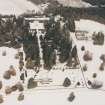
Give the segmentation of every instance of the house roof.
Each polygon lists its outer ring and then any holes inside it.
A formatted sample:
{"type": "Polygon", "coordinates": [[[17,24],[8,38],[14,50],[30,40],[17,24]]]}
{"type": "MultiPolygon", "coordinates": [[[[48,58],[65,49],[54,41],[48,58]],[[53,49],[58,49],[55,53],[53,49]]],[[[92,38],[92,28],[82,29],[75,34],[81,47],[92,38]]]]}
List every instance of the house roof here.
{"type": "Polygon", "coordinates": [[[35,29],[46,29],[44,27],[44,23],[41,23],[37,21],[32,22],[34,23],[30,23],[30,29],[34,30],[35,29]]]}

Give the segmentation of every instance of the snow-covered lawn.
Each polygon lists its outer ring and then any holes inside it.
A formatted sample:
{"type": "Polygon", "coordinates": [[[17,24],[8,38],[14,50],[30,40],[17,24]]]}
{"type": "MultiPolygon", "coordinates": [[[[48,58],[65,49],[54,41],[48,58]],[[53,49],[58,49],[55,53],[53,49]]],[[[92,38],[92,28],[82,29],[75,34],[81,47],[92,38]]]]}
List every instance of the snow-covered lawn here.
{"type": "Polygon", "coordinates": [[[71,85],[67,88],[74,88],[81,87],[85,87],[85,85],[84,80],[82,75],[81,70],[77,69],[66,69],[64,72],[60,70],[53,70],[49,72],[47,70],[45,73],[45,70],[39,72],[39,73],[37,77],[37,79],[43,79],[43,80],[48,78],[53,80],[51,81],[53,82],[51,82],[48,84],[43,84],[45,85],[39,84],[39,86],[48,86],[52,87],[50,86],[55,87],[53,86],[59,87],[59,85],[62,89],[63,88],[62,84],[63,84],[65,78],[68,77],[71,81],[71,85]],[[79,86],[75,85],[78,83],[76,82],[80,82],[81,85],[79,86]]]}

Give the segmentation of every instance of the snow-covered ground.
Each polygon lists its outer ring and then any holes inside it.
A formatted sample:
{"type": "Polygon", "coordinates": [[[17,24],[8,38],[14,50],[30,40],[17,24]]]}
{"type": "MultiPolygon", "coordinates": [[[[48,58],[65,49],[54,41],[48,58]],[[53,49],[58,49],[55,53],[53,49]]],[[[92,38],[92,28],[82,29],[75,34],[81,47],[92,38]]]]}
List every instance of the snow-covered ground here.
{"type": "MultiPolygon", "coordinates": [[[[26,84],[24,85],[25,87],[25,91],[23,92],[25,96],[25,98],[22,102],[18,102],[17,99],[19,92],[17,91],[11,94],[6,96],[4,93],[4,90],[7,85],[11,86],[17,82],[19,81],[19,77],[20,73],[19,74],[18,66],[19,60],[18,60],[14,58],[15,54],[17,54],[18,50],[11,48],[4,47],[0,47],[0,78],[3,82],[3,88],[0,92],[4,97],[4,103],[1,105],[12,105],[10,104],[19,105],[44,105],[92,105],[105,105],[104,96],[105,98],[105,92],[100,90],[96,90],[88,89],[86,88],[85,81],[84,79],[80,68],[78,69],[71,69],[65,68],[67,69],[63,72],[64,65],[58,64],[55,67],[56,69],[49,72],[45,70],[41,69],[37,77],[37,79],[45,79],[51,78],[53,81],[48,84],[44,84],[38,83],[39,87],[30,90],[26,89],[26,84]],[[9,69],[10,65],[13,65],[17,71],[17,76],[15,77],[13,77],[9,80],[4,80],[3,77],[4,72],[9,69]],[[64,88],[66,87],[60,86],[62,85],[65,78],[66,77],[70,78],[71,82],[72,83],[70,87],[64,88]],[[74,101],[73,102],[69,102],[67,99],[69,95],[72,91],[75,93],[76,97],[74,101]],[[80,87],[75,86],[78,81],[82,84],[81,85],[80,87]],[[2,56],[2,52],[5,51],[6,51],[7,55],[6,56],[2,56]]],[[[105,83],[105,71],[99,71],[100,58],[99,60],[100,55],[105,53],[105,44],[102,46],[94,46],[92,42],[92,40],[86,41],[78,41],[76,38],[74,33],[71,33],[73,39],[78,49],[78,53],[81,65],[85,64],[86,63],[88,66],[88,71],[84,72],[85,78],[87,82],[88,79],[93,81],[92,74],[97,72],[98,76],[96,79],[96,80],[100,80],[104,82],[104,85],[105,83]],[[83,56],[84,52],[82,51],[81,50],[81,46],[84,45],[86,49],[87,50],[91,51],[93,54],[93,60],[88,62],[85,62],[83,60],[83,56]]],[[[104,28],[105,26],[96,22],[88,20],[83,20],[76,22],[76,26],[77,30],[81,30],[88,31],[90,35],[95,31],[103,31],[104,33],[104,28]]],[[[34,76],[34,72],[32,70],[28,70],[28,78],[31,78],[29,77],[34,76]]],[[[101,88],[105,90],[105,85],[101,88]]]]}
{"type": "Polygon", "coordinates": [[[18,15],[28,11],[29,10],[35,10],[35,12],[36,12],[40,11],[40,7],[39,9],[38,6],[32,3],[27,0],[0,0],[0,14],[13,14],[18,15]]]}
{"type": "MultiPolygon", "coordinates": [[[[5,86],[6,85],[11,85],[15,83],[17,83],[15,82],[19,80],[18,75],[17,77],[13,77],[9,80],[8,81],[3,79],[3,75],[5,71],[9,70],[9,68],[12,64],[17,70],[18,68],[18,60],[14,59],[15,55],[17,52],[16,50],[11,48],[5,47],[0,47],[0,79],[3,80],[5,86]],[[5,50],[6,52],[6,56],[2,56],[2,54],[5,50]]],[[[18,73],[17,72],[17,74],[18,74],[18,73]]]]}
{"type": "MultiPolygon", "coordinates": [[[[105,42],[104,45],[100,46],[102,45],[93,45],[93,41],[91,40],[87,40],[81,41],[76,39],[75,35],[74,34],[72,35],[74,40],[77,45],[78,50],[78,54],[82,67],[85,64],[87,64],[88,69],[85,73],[84,71],[85,79],[88,80],[92,80],[90,81],[97,80],[102,81],[104,84],[102,88],[103,89],[105,90],[105,71],[101,71],[99,70],[100,64],[103,62],[100,60],[100,56],[103,54],[105,54],[105,42]],[[93,60],[91,61],[86,62],[86,61],[83,60],[84,51],[81,51],[81,47],[84,46],[85,46],[85,51],[89,51],[91,52],[93,56],[93,60]],[[93,73],[97,73],[97,78],[95,79],[93,79],[93,73]]],[[[91,35],[92,37],[92,33],[95,32],[100,32],[100,31],[104,33],[105,35],[105,25],[103,24],[101,24],[97,22],[89,20],[79,20],[81,21],[76,21],[76,29],[79,30],[90,32],[88,33],[90,38],[91,35]]]]}
{"type": "Polygon", "coordinates": [[[84,2],[81,0],[58,0],[59,2],[65,6],[77,7],[81,8],[79,7],[91,7],[92,5],[88,3],[84,2]]]}
{"type": "Polygon", "coordinates": [[[64,90],[65,89],[61,90],[60,89],[58,90],[43,90],[45,91],[41,90],[40,91],[32,90],[32,91],[30,90],[26,92],[25,93],[25,100],[21,102],[18,102],[16,98],[18,94],[16,93],[10,95],[6,98],[4,103],[1,105],[12,105],[10,104],[19,105],[36,105],[34,104],[39,105],[105,105],[105,92],[98,91],[94,90],[84,89],[74,89],[76,90],[72,89],[64,90]],[[76,96],[75,100],[73,102],[69,102],[67,99],[69,95],[72,91],[74,91],[76,96]]]}
{"type": "MultiPolygon", "coordinates": [[[[26,78],[26,81],[24,85],[25,89],[24,93],[25,95],[25,99],[24,101],[19,103],[17,100],[17,97],[19,93],[18,91],[15,92],[10,95],[5,96],[5,87],[8,86],[12,86],[16,84],[16,83],[20,81],[20,73],[18,68],[19,64],[19,60],[17,59],[15,59],[15,55],[19,52],[17,51],[22,51],[22,47],[21,49],[16,49],[5,47],[0,47],[0,81],[1,79],[3,83],[3,87],[0,91],[0,94],[3,94],[4,100],[5,100],[3,104],[5,105],[12,104],[14,103],[15,105],[18,104],[22,105],[20,104],[28,105],[31,101],[38,100],[32,103],[31,105],[33,105],[37,102],[38,105],[42,105],[43,104],[37,101],[41,99],[39,98],[43,99],[42,101],[44,101],[44,99],[40,98],[44,96],[44,97],[47,102],[47,96],[51,101],[55,94],[61,93],[58,95],[58,99],[60,94],[63,94],[60,90],[64,90],[74,89],[78,87],[79,88],[84,88],[86,87],[84,81],[82,74],[80,69],[67,69],[63,72],[62,70],[63,68],[61,64],[60,68],[57,65],[58,69],[54,70],[52,70],[49,72],[46,70],[41,69],[36,79],[38,80],[42,80],[41,79],[46,81],[48,79],[53,79],[51,80],[53,81],[48,84],[38,83],[38,87],[34,89],[30,90],[29,91],[26,87],[27,85],[27,81],[30,77],[34,77],[35,74],[33,70],[28,70],[28,78],[26,78]],[[11,79],[9,80],[5,80],[3,77],[4,72],[8,70],[11,65],[13,65],[13,66],[17,72],[17,75],[15,77],[11,77],[11,79]],[[66,88],[65,89],[62,85],[66,77],[68,77],[71,81],[71,86],[66,88]],[[76,84],[78,81],[82,84],[80,86],[76,86],[76,84]],[[2,56],[2,54],[5,50],[6,52],[6,56],[2,56]],[[58,93],[57,92],[56,90],[58,90],[58,93]],[[50,95],[50,99],[49,97],[50,95]],[[13,100],[15,101],[12,101],[13,100]]],[[[65,97],[64,96],[65,100],[67,100],[67,97],[65,97]]],[[[69,92],[65,93],[64,94],[69,94],[69,92]]],[[[26,69],[25,66],[24,69],[26,69]]],[[[61,97],[63,98],[63,96],[61,97]]],[[[49,100],[48,102],[50,102],[49,100]]],[[[59,104],[59,101],[58,102],[59,104]]]]}
{"type": "MultiPolygon", "coordinates": [[[[28,13],[32,11],[36,13],[37,12],[41,12],[42,14],[44,10],[48,7],[49,3],[38,5],[34,4],[28,0],[0,0],[0,14],[5,14],[3,15],[8,14],[12,14],[19,15],[25,12],[29,12],[28,13]]],[[[68,1],[62,0],[57,0],[64,5],[68,6],[81,7],[87,7],[92,6],[88,3],[86,3],[80,0],[76,1],[78,0],[66,0],[68,1]]]]}
{"type": "Polygon", "coordinates": [[[105,33],[105,25],[95,21],[90,20],[80,19],[80,21],[75,21],[76,26],[76,30],[87,31],[91,34],[92,33],[95,31],[98,32],[100,31],[105,33]]]}

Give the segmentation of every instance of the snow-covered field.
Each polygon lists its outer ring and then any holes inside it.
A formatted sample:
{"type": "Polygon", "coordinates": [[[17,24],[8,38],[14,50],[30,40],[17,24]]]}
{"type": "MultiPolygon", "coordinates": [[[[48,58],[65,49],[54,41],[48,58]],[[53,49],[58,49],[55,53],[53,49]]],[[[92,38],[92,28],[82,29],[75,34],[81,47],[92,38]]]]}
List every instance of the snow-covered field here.
{"type": "MultiPolygon", "coordinates": [[[[3,15],[8,14],[12,14],[19,15],[25,12],[33,11],[36,12],[41,12],[41,13],[48,7],[49,3],[38,5],[33,4],[33,3],[28,0],[0,0],[0,14],[5,14],[3,15]]],[[[86,3],[80,0],[76,1],[78,0],[58,0],[60,3],[66,6],[81,7],[89,7],[92,6],[88,3],[86,3]]]]}
{"type": "Polygon", "coordinates": [[[41,11],[40,10],[40,8],[36,5],[35,5],[27,0],[0,0],[0,14],[5,14],[3,15],[8,14],[13,14],[18,15],[28,11],[29,10],[35,10],[35,12],[41,11]]]}
{"type": "MultiPolygon", "coordinates": [[[[103,54],[105,54],[105,42],[104,45],[100,46],[102,45],[93,45],[93,41],[92,40],[88,40],[80,41],[76,39],[75,35],[73,35],[73,38],[76,44],[77,44],[78,50],[78,54],[82,67],[85,64],[87,64],[88,70],[85,72],[84,73],[86,81],[89,80],[93,81],[94,80],[98,80],[103,82],[104,84],[102,88],[103,89],[105,90],[105,71],[101,71],[99,70],[100,64],[103,62],[100,60],[100,56],[103,54]],[[85,46],[86,51],[90,51],[91,52],[93,56],[93,60],[91,61],[86,62],[86,61],[83,60],[84,51],[81,51],[81,47],[84,46],[85,46]],[[95,79],[91,76],[93,76],[93,73],[97,73],[97,78],[95,79]]],[[[101,24],[100,23],[89,20],[81,20],[76,22],[76,26],[77,30],[88,31],[90,36],[92,36],[93,31],[94,32],[98,32],[100,31],[104,33],[105,35],[105,25],[101,24]]]]}
{"type": "Polygon", "coordinates": [[[15,55],[17,52],[15,49],[4,47],[0,47],[0,80],[3,80],[4,84],[4,88],[7,84],[7,87],[9,85],[13,85],[11,84],[17,83],[15,82],[19,80],[18,75],[17,77],[13,77],[9,80],[8,81],[3,79],[3,75],[5,71],[9,70],[9,68],[12,64],[17,70],[18,68],[18,60],[14,59],[15,55]],[[5,50],[7,55],[6,56],[2,56],[2,54],[5,50]]]}
{"type": "Polygon", "coordinates": [[[34,104],[39,105],[105,105],[105,101],[104,96],[105,98],[105,93],[100,91],[85,89],[74,89],[76,90],[72,89],[64,90],[65,89],[61,90],[60,89],[58,90],[44,90],[44,91],[42,90],[38,91],[34,90],[25,92],[25,100],[21,102],[18,102],[16,98],[18,94],[16,93],[10,95],[6,97],[5,102],[1,105],[12,105],[10,104],[19,105],[36,105],[34,104]],[[74,91],[76,96],[75,100],[73,102],[69,102],[67,99],[70,93],[70,92],[74,91]]]}
{"type": "MultiPolygon", "coordinates": [[[[19,103],[17,100],[17,96],[19,95],[19,92],[17,91],[11,94],[6,96],[5,93],[5,88],[6,86],[10,86],[14,85],[18,82],[20,81],[20,73],[18,68],[19,62],[19,60],[17,59],[15,59],[15,55],[19,52],[17,51],[22,51],[22,49],[17,49],[17,50],[12,48],[4,47],[0,47],[0,79],[1,79],[3,83],[3,87],[0,91],[0,94],[2,94],[4,98],[4,102],[3,105],[7,105],[15,103],[13,104],[17,105],[16,104],[20,105],[22,104],[27,105],[31,102],[32,103],[31,105],[33,105],[37,102],[38,105],[42,105],[44,101],[47,105],[47,96],[49,100],[49,101],[48,101],[50,105],[50,100],[52,101],[52,99],[54,96],[54,95],[58,94],[55,99],[58,97],[59,100],[59,98],[60,93],[62,96],[63,94],[62,99],[64,96],[64,100],[68,101],[67,100],[67,96],[66,98],[65,94],[69,95],[69,92],[63,93],[61,92],[64,92],[60,90],[62,90],[66,91],[66,89],[69,91],[74,88],[74,89],[77,88],[76,84],[79,80],[81,84],[78,88],[84,88],[86,87],[84,81],[83,76],[82,78],[81,70],[79,69],[74,70],[70,69],[66,69],[64,72],[62,71],[63,67],[59,68],[59,65],[57,70],[52,70],[49,72],[45,70],[42,69],[39,73],[36,79],[45,80],[49,78],[51,78],[53,81],[51,83],[47,84],[39,83],[37,88],[30,90],[29,91],[26,87],[27,85],[27,81],[30,77],[34,77],[34,71],[30,70],[28,70],[28,77],[24,85],[25,89],[24,93],[25,95],[25,99],[24,101],[19,103]],[[11,65],[13,65],[16,71],[17,71],[17,75],[15,77],[11,77],[11,79],[9,80],[5,80],[3,77],[4,72],[8,70],[11,65]],[[70,78],[71,82],[71,86],[65,89],[62,85],[66,77],[70,78]],[[2,56],[2,53],[5,52],[6,50],[6,56],[2,56]],[[35,101],[35,102],[32,102],[30,101],[35,101]],[[40,100],[42,100],[43,101],[39,101],[40,100]],[[45,102],[44,100],[45,99],[45,102]]],[[[58,104],[60,104],[59,101],[58,99],[58,104]]],[[[54,102],[56,102],[55,100],[54,102]]]]}
{"type": "Polygon", "coordinates": [[[87,31],[91,34],[92,33],[95,31],[98,32],[100,31],[105,33],[105,25],[97,22],[96,21],[88,20],[80,19],[80,21],[75,21],[76,26],[76,30],[87,31]]]}
{"type": "MultiPolygon", "coordinates": [[[[105,92],[99,90],[95,90],[87,89],[85,85],[85,83],[81,70],[79,69],[73,70],[75,69],[66,69],[63,73],[62,69],[61,65],[59,65],[61,68],[60,70],[50,71],[52,72],[43,71],[39,72],[38,78],[52,78],[53,80],[54,81],[49,84],[45,85],[39,84],[40,87],[34,88],[36,89],[28,90],[26,88],[26,83],[25,86],[25,91],[23,92],[25,96],[25,99],[22,101],[21,102],[17,101],[17,98],[19,94],[19,92],[17,91],[11,94],[6,96],[4,93],[4,90],[6,86],[10,86],[21,80],[20,79],[19,76],[20,76],[19,69],[18,71],[19,60],[14,59],[14,57],[17,52],[17,50],[12,48],[2,47],[0,47],[0,80],[4,81],[3,82],[3,87],[0,91],[0,94],[3,94],[4,99],[4,103],[1,105],[105,105],[105,92]],[[5,80],[3,79],[3,75],[6,70],[8,70],[11,65],[13,65],[17,71],[17,73],[16,77],[11,77],[11,79],[9,80],[5,80]],[[62,86],[61,86],[65,78],[65,77],[69,77],[72,83],[71,87],[65,88],[62,86]],[[74,101],[73,102],[69,102],[67,99],[69,95],[72,91],[75,92],[76,97],[74,101]],[[77,88],[76,89],[76,84],[79,80],[81,84],[81,86],[77,88]],[[2,56],[2,52],[5,51],[6,51],[7,55],[6,56],[2,56]]],[[[84,73],[85,77],[86,80],[91,79],[89,80],[93,80],[92,75],[93,73],[97,73],[98,75],[97,80],[100,80],[104,82],[104,85],[102,89],[104,89],[105,91],[105,71],[99,71],[100,61],[99,57],[100,57],[101,54],[105,54],[105,43],[104,46],[94,46],[92,43],[92,41],[77,41],[74,34],[72,34],[72,37],[74,41],[77,45],[78,49],[78,54],[82,65],[86,63],[87,63],[88,67],[88,71],[87,71],[84,73]],[[81,47],[83,44],[86,48],[86,50],[88,50],[92,52],[93,54],[93,60],[89,62],[84,62],[83,60],[83,56],[84,52],[81,51],[81,47]]],[[[41,8],[31,3],[26,0],[0,0],[0,13],[3,14],[14,14],[18,15],[25,12],[29,10],[41,11],[41,8]]],[[[88,31],[90,35],[95,31],[101,31],[105,33],[105,25],[89,20],[83,20],[83,19],[79,21],[76,21],[76,26],[77,30],[83,30],[88,31]]],[[[33,71],[29,71],[28,74],[28,78],[32,75],[33,77],[34,75],[33,71]]],[[[85,4],[82,2],[80,2],[80,6],[90,6],[89,4],[85,4]]],[[[73,5],[77,5],[78,6],[75,1],[71,4],[73,5]]]]}
{"type": "Polygon", "coordinates": [[[59,2],[65,6],[78,7],[91,7],[92,5],[88,3],[84,2],[81,0],[58,0],[59,2]]]}
{"type": "MultiPolygon", "coordinates": [[[[1,92],[4,96],[4,101],[3,105],[8,105],[12,104],[17,105],[41,105],[82,105],[105,105],[104,96],[105,98],[105,92],[98,90],[87,89],[85,83],[81,70],[82,69],[66,69],[63,73],[62,69],[64,68],[63,65],[56,65],[56,70],[52,70],[49,72],[42,69],[39,73],[37,79],[45,79],[50,78],[54,80],[51,83],[42,85],[44,84],[39,83],[39,87],[36,88],[31,90],[27,90],[26,87],[26,83],[25,86],[25,91],[23,92],[25,96],[25,98],[22,102],[18,102],[17,99],[18,94],[19,96],[19,92],[17,91],[7,96],[4,94],[4,90],[5,86],[14,84],[17,81],[19,81],[19,75],[18,64],[18,60],[14,59],[14,56],[17,52],[17,50],[12,48],[2,47],[0,49],[0,76],[2,81],[3,79],[3,84],[4,86],[1,92]],[[3,73],[11,66],[9,65],[13,65],[17,71],[17,76],[15,77],[13,77],[9,80],[4,80],[2,77],[3,73]],[[71,87],[65,88],[62,86],[61,86],[65,78],[65,77],[69,77],[72,83],[71,87]],[[69,102],[67,99],[69,95],[72,91],[75,92],[76,97],[74,101],[73,102],[69,102]],[[76,84],[79,80],[81,84],[81,86],[77,88],[76,84]],[[6,50],[7,54],[6,56],[2,56],[2,52],[6,50]],[[94,100],[95,98],[95,102],[94,100]]],[[[105,84],[105,75],[104,71],[99,71],[99,67],[100,61],[99,56],[104,53],[105,45],[103,46],[95,46],[93,45],[91,40],[87,41],[78,41],[75,36],[73,32],[72,35],[71,33],[72,37],[75,43],[76,45],[77,43],[79,58],[82,65],[86,63],[87,63],[88,67],[88,71],[87,71],[84,73],[86,81],[88,79],[93,80],[92,75],[94,72],[98,74],[98,75],[97,79],[103,81],[105,84]],[[83,56],[84,52],[81,51],[81,47],[83,44],[86,48],[86,50],[90,50],[93,54],[93,59],[91,62],[87,62],[89,63],[83,61],[83,56]]],[[[89,31],[90,34],[96,30],[94,28],[93,30],[87,25],[87,28],[85,24],[84,27],[82,24],[87,21],[89,21],[90,20],[82,20],[83,23],[79,22],[76,22],[76,26],[81,30],[85,30],[89,31]]],[[[29,70],[28,74],[28,78],[33,75],[34,77],[34,73],[33,72],[29,70]]],[[[95,22],[90,21],[90,23],[87,23],[90,24],[92,28],[95,25],[91,25],[95,22]]],[[[104,31],[104,27],[103,24],[99,31],[104,31]]],[[[105,86],[103,86],[103,89],[105,89],[105,86]]],[[[96,28],[99,27],[98,24],[96,28]]]]}

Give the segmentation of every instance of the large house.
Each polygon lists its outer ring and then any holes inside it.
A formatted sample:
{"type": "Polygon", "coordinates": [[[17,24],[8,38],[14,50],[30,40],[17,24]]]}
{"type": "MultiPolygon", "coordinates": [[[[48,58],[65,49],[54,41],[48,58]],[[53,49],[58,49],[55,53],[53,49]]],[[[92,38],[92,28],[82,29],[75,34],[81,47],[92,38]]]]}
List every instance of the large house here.
{"type": "Polygon", "coordinates": [[[39,17],[29,18],[25,18],[25,20],[29,21],[30,25],[30,31],[32,32],[36,31],[40,33],[44,34],[45,30],[44,25],[45,22],[49,20],[49,18],[47,17],[41,16],[43,17],[39,17]]]}

